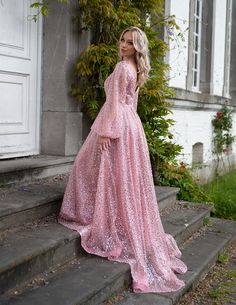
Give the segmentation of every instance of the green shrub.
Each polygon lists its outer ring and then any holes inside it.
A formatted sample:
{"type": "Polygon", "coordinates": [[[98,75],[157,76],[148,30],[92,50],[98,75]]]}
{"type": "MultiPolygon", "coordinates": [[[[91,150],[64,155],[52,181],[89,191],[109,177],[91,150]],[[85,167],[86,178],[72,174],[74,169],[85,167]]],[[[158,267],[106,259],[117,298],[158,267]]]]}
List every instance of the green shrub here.
{"type": "Polygon", "coordinates": [[[158,177],[158,184],[161,185],[174,186],[180,188],[180,190],[177,196],[178,200],[183,200],[195,202],[210,202],[211,200],[209,196],[205,193],[203,189],[198,183],[197,179],[192,175],[191,171],[183,161],[178,164],[176,162],[171,164],[166,162],[162,167],[158,177]]]}

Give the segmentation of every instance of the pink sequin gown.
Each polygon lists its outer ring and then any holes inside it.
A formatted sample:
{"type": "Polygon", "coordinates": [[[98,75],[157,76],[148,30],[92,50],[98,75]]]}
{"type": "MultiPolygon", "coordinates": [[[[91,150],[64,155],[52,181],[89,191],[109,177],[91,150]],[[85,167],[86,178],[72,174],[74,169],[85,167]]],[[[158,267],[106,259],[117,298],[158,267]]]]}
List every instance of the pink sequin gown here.
{"type": "Polygon", "coordinates": [[[184,286],[184,282],[177,278],[174,272],[185,273],[187,269],[185,264],[179,258],[181,254],[172,236],[164,232],[159,213],[156,198],[147,143],[141,121],[136,111],[138,95],[135,91],[136,83],[136,74],[133,67],[127,61],[121,61],[116,66],[114,71],[105,81],[106,102],[104,104],[92,126],[89,134],[78,154],[71,172],[58,220],[62,225],[75,230],[81,234],[81,245],[87,252],[101,256],[113,261],[128,263],[131,268],[134,292],[165,292],[177,290],[184,286]],[[108,150],[100,152],[97,140],[98,135],[111,137],[111,145],[108,150]]]}

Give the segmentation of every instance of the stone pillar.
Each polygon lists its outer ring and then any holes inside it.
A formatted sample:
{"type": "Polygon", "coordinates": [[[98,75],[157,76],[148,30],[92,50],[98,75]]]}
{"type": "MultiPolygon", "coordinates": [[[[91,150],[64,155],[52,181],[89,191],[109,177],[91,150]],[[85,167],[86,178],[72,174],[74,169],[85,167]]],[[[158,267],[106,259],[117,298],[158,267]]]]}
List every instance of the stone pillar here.
{"type": "Polygon", "coordinates": [[[51,2],[49,8],[49,15],[44,20],[43,50],[42,85],[42,103],[41,138],[41,153],[66,156],[70,155],[74,155],[78,152],[83,140],[83,134],[87,134],[83,130],[83,118],[78,101],[71,97],[69,92],[71,84],[74,82],[74,65],[79,54],[89,41],[88,35],[79,35],[77,25],[72,20],[76,10],[78,9],[76,0],[70,0],[66,5],[56,1],[51,2]]]}

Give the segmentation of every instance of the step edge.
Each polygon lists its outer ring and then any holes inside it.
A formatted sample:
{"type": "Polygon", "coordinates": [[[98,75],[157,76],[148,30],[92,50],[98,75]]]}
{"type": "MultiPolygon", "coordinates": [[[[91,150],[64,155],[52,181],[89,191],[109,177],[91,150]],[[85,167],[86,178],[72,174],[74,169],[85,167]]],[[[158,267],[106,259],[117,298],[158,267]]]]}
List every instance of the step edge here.
{"type": "MultiPolygon", "coordinates": [[[[210,218],[210,212],[209,210],[201,209],[201,213],[197,213],[192,219],[191,217],[191,223],[186,226],[182,226],[178,228],[179,229],[174,232],[170,232],[169,234],[170,234],[176,239],[184,232],[190,228],[193,227],[199,222],[199,226],[198,227],[194,232],[198,230],[198,229],[202,227],[201,223],[201,219],[203,221],[204,218],[209,216],[210,218]]],[[[181,245],[181,244],[189,237],[185,238],[183,238],[185,239],[180,241],[177,243],[181,245]]],[[[190,237],[193,233],[190,233],[190,237]]],[[[165,215],[168,216],[168,215],[169,214],[165,215]]]]}
{"type": "Polygon", "coordinates": [[[159,202],[166,199],[170,197],[176,197],[176,196],[178,193],[178,191],[174,192],[176,191],[173,191],[169,192],[164,192],[160,194],[156,193],[157,201],[159,202]]]}
{"type": "Polygon", "coordinates": [[[40,249],[40,251],[36,251],[35,248],[31,248],[31,249],[35,250],[30,253],[25,254],[19,257],[12,263],[13,260],[7,264],[6,264],[4,268],[0,268],[0,274],[2,274],[11,270],[11,269],[15,269],[19,266],[30,261],[43,254],[45,254],[53,249],[57,248],[62,247],[66,244],[80,240],[80,234],[75,231],[68,230],[68,236],[66,237],[61,238],[56,241],[50,241],[47,246],[42,247],[42,246],[37,245],[37,250],[40,249]]]}
{"type": "Polygon", "coordinates": [[[62,158],[58,160],[49,160],[41,161],[45,164],[28,164],[24,166],[11,168],[5,169],[0,169],[0,176],[6,174],[6,175],[11,173],[32,170],[40,168],[53,167],[56,165],[61,166],[68,164],[73,164],[75,158],[73,157],[65,157],[69,159],[63,160],[63,158],[62,158]]]}
{"type": "MultiPolygon", "coordinates": [[[[50,196],[46,198],[45,197],[41,199],[35,199],[32,204],[30,204],[26,207],[24,209],[24,206],[17,206],[12,209],[12,211],[6,210],[5,212],[4,210],[0,212],[0,220],[1,222],[1,218],[7,216],[11,215],[16,214],[19,212],[21,212],[36,208],[45,204],[47,204],[51,202],[60,200],[63,198],[65,190],[64,192],[64,190],[59,194],[60,191],[56,191],[59,193],[50,196]]],[[[171,197],[172,196],[168,194],[158,199],[157,198],[158,203],[159,203],[169,197],[171,197]]],[[[34,194],[33,190],[29,192],[33,194],[31,195],[39,195],[35,193],[34,194]]],[[[51,184],[52,186],[53,189],[53,184],[51,184]]],[[[16,191],[15,191],[16,193],[18,192],[16,191]]]]}
{"type": "MultiPolygon", "coordinates": [[[[6,210],[5,212],[3,209],[3,213],[1,210],[0,216],[0,220],[1,222],[1,218],[8,216],[14,215],[21,212],[28,211],[41,206],[52,203],[52,204],[58,202],[56,201],[62,200],[64,195],[64,191],[60,193],[62,194],[54,194],[46,198],[46,197],[40,199],[36,199],[26,207],[18,206],[12,208],[12,211],[6,210]]],[[[36,194],[31,194],[34,195],[36,194]]]]}
{"type": "MultiPolygon", "coordinates": [[[[76,304],[79,305],[86,304],[84,303],[85,301],[87,305],[87,301],[88,301],[104,290],[104,288],[111,286],[116,280],[123,276],[127,277],[131,279],[131,277],[130,268],[128,264],[124,263],[119,263],[120,267],[115,274],[112,275],[112,277],[106,278],[103,283],[105,284],[100,283],[98,287],[92,287],[93,289],[85,296],[77,300],[76,304]]],[[[3,304],[11,304],[11,300],[15,298],[13,297],[9,297],[5,295],[0,296],[0,303],[2,297],[5,303],[3,304]]],[[[23,297],[24,297],[28,295],[34,294],[35,290],[27,289],[24,292],[18,296],[23,297]]],[[[59,280],[53,276],[49,281],[49,286],[51,282],[59,280]]],[[[42,293],[45,288],[45,286],[41,286],[35,289],[39,291],[42,290],[42,293]]],[[[90,257],[82,257],[83,261],[86,260],[90,260],[90,257]]],[[[110,296],[106,294],[104,301],[110,296]]],[[[103,259],[105,258],[99,257],[97,258],[99,259],[103,259]]],[[[112,263],[114,261],[108,261],[112,263]]],[[[67,269],[65,271],[66,272],[69,270],[67,269]]],[[[62,275],[64,272],[64,270],[63,272],[62,270],[62,275]]]]}
{"type": "MultiPolygon", "coordinates": [[[[120,270],[111,278],[113,279],[106,279],[106,281],[103,286],[103,287],[97,287],[96,291],[94,291],[88,294],[89,295],[89,299],[88,296],[84,296],[84,298],[83,299],[79,301],[78,305],[83,304],[85,303],[83,302],[89,302],[91,299],[104,290],[104,285],[106,287],[107,287],[111,286],[113,282],[114,282],[121,277],[126,275],[126,276],[130,278],[131,281],[131,275],[130,268],[128,264],[122,263],[122,265],[128,265],[126,266],[128,267],[124,268],[126,270],[120,270]]],[[[103,300],[105,300],[110,296],[108,296],[103,300]]]]}

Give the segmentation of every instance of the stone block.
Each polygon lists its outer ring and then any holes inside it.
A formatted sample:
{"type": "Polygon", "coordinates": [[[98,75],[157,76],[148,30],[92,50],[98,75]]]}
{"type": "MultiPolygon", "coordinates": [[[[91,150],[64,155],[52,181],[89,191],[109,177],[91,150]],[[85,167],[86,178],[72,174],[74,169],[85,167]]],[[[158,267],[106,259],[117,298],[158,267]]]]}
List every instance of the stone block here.
{"type": "Polygon", "coordinates": [[[44,112],[42,118],[42,140],[41,145],[42,153],[46,154],[67,156],[70,155],[76,155],[80,148],[82,143],[82,112],[44,112]]]}
{"type": "Polygon", "coordinates": [[[65,126],[66,124],[65,117],[65,113],[63,112],[44,112],[42,116],[42,130],[41,145],[41,149],[44,154],[61,155],[65,155],[65,136],[66,130],[65,126]]]}
{"type": "Polygon", "coordinates": [[[78,152],[83,143],[82,138],[82,132],[83,128],[82,121],[82,116],[83,116],[81,112],[66,112],[66,123],[65,130],[66,128],[65,137],[65,154],[66,156],[71,155],[76,155],[78,152]]]}

